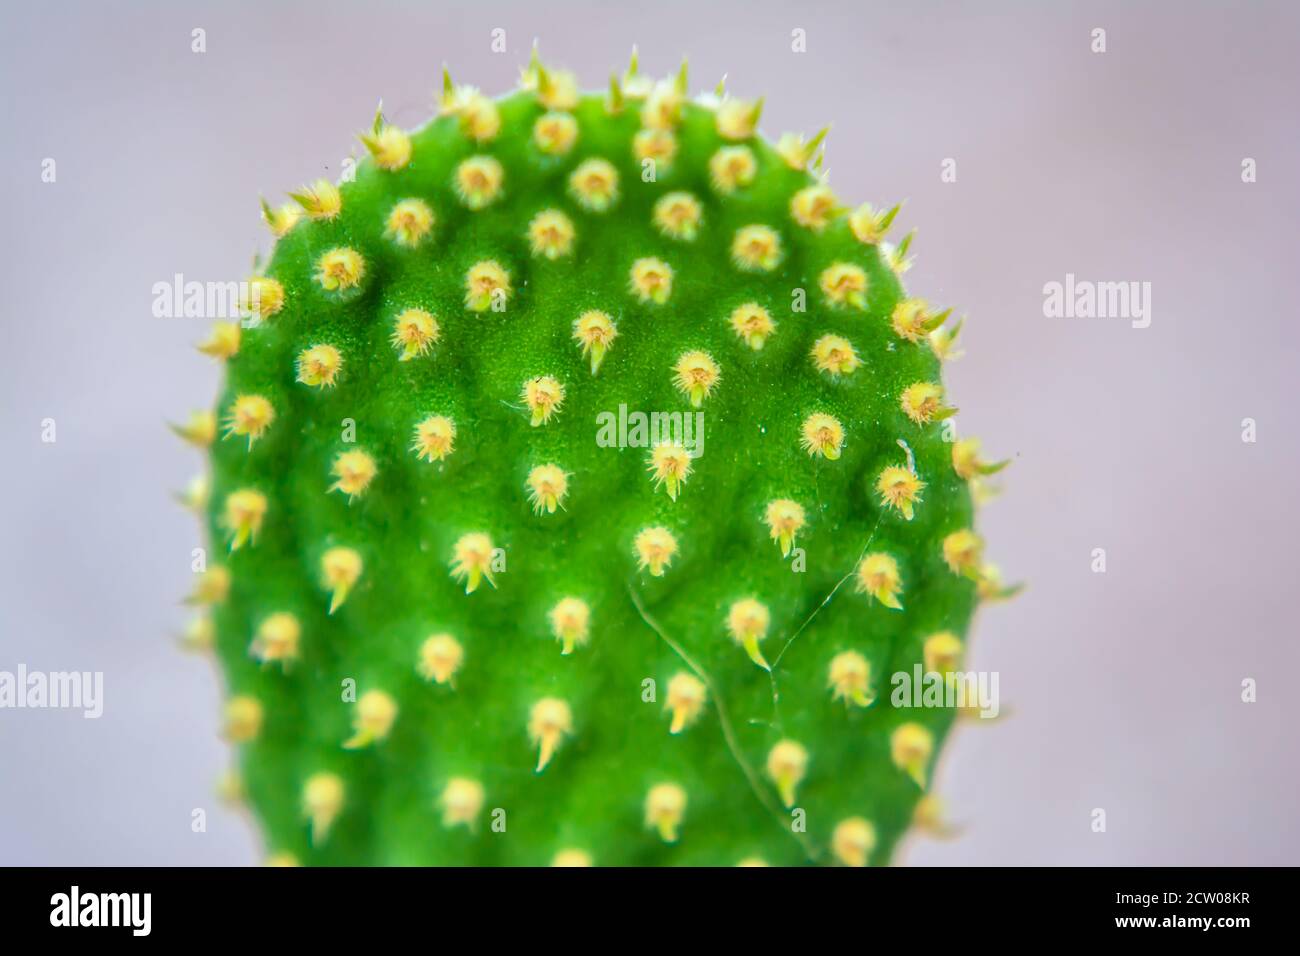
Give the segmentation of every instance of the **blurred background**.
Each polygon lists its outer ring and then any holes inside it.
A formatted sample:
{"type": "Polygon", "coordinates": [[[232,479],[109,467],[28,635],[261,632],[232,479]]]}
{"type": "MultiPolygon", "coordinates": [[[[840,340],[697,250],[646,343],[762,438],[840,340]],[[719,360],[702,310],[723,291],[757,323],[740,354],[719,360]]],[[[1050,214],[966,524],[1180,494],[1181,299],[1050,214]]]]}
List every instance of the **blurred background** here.
{"type": "Polygon", "coordinates": [[[917,228],[910,290],[966,314],[966,357],[946,370],[962,433],[981,436],[990,455],[1016,459],[980,524],[1005,575],[1030,583],[1019,599],[981,612],[967,667],[999,672],[1004,718],[967,726],[952,737],[936,777],[961,838],[911,841],[898,861],[913,864],[1300,864],[1297,816],[1300,645],[1293,591],[1298,547],[1296,389],[1300,127],[1299,7],[1282,3],[772,2],[132,2],[7,3],[0,15],[0,283],[0,669],[103,671],[105,713],[0,709],[0,864],[253,864],[264,854],[252,825],[213,796],[229,755],[217,735],[221,684],[208,662],[177,650],[198,528],[170,498],[201,466],[165,426],[213,400],[219,369],[192,349],[210,323],[151,314],[154,282],[237,280],[268,241],[256,204],[320,175],[335,176],[381,96],[391,121],[414,126],[429,117],[441,67],[495,95],[512,87],[536,37],[545,57],[599,88],[638,43],[643,70],[665,75],[689,54],[694,90],[711,89],[724,73],[733,94],[766,97],[763,132],[814,131],[830,122],[829,181],[846,202],[907,200],[895,234],[917,228]],[[1137,330],[1125,319],[1044,318],[1043,286],[1070,273],[1085,280],[1150,282],[1151,326],[1137,330]],[[191,832],[193,809],[207,809],[207,832],[191,832]],[[55,419],[58,441],[42,443],[42,420],[55,419]],[[1106,810],[1106,833],[1092,832],[1093,809],[1106,810]],[[1242,442],[1244,418],[1256,420],[1257,441],[1242,442]],[[1241,701],[1245,679],[1257,682],[1257,702],[1241,701]],[[1106,573],[1092,571],[1095,548],[1106,549],[1106,573]],[[505,30],[506,53],[490,49],[495,28],[505,30]],[[1258,181],[1243,182],[1243,160],[1254,159],[1258,181]],[[204,30],[206,53],[192,52],[194,29],[204,30]],[[794,30],[805,32],[806,53],[792,52],[794,30]]]}

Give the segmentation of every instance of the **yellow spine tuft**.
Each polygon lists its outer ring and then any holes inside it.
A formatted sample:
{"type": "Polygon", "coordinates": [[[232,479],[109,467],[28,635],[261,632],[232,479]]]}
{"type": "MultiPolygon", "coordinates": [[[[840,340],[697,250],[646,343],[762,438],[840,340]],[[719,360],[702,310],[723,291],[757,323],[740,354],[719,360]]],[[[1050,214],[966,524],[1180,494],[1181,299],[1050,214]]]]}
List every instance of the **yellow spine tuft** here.
{"type": "Polygon", "coordinates": [[[451,576],[458,581],[462,580],[466,581],[465,594],[472,594],[485,578],[495,589],[496,585],[493,574],[492,561],[494,547],[490,536],[483,532],[467,533],[455,542],[451,564],[451,576]]]}
{"type": "Polygon", "coordinates": [[[550,421],[551,417],[559,411],[565,399],[565,388],[559,381],[550,376],[539,376],[524,383],[521,395],[530,412],[530,422],[533,427],[539,427],[550,421]]]}
{"type": "Polygon", "coordinates": [[[335,459],[331,467],[331,473],[336,479],[329,491],[340,491],[348,495],[350,501],[364,494],[377,474],[378,470],[374,459],[363,450],[357,449],[340,453],[335,459]]]}
{"type": "Polygon", "coordinates": [[[634,543],[634,550],[638,560],[639,570],[648,570],[653,577],[661,577],[678,551],[677,539],[666,529],[661,526],[644,528],[636,536],[634,543]]]}
{"type": "Polygon", "coordinates": [[[826,413],[813,413],[806,418],[801,427],[801,445],[810,456],[820,455],[828,460],[836,460],[840,457],[844,440],[844,430],[838,419],[826,413]]]}

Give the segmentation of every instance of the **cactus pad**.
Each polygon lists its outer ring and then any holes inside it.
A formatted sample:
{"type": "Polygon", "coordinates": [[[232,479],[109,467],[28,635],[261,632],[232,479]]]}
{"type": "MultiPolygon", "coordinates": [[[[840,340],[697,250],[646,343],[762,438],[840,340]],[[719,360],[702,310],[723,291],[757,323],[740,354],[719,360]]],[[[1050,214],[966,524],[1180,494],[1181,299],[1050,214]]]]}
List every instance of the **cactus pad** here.
{"type": "Polygon", "coordinates": [[[305,864],[678,865],[885,863],[923,804],[935,753],[957,715],[952,708],[895,709],[888,698],[891,673],[959,667],[964,633],[980,596],[997,593],[972,530],[971,481],[990,470],[970,442],[951,443],[940,371],[955,329],[899,283],[908,249],[883,242],[896,210],[845,209],[819,176],[821,137],[765,142],[756,132],[760,104],[722,97],[687,99],[685,73],[653,84],[632,68],[603,94],[578,94],[572,77],[531,62],[520,91],[497,101],[447,82],[437,119],[409,133],[375,119],[353,179],[309,185],[264,215],[277,238],[269,261],[250,282],[249,320],[217,327],[201,347],[227,364],[219,404],[178,430],[212,452],[210,487],[195,487],[216,555],[191,598],[202,610],[194,641],[212,645],[230,688],[223,729],[238,749],[234,789],[259,818],[272,860],[305,864]]]}

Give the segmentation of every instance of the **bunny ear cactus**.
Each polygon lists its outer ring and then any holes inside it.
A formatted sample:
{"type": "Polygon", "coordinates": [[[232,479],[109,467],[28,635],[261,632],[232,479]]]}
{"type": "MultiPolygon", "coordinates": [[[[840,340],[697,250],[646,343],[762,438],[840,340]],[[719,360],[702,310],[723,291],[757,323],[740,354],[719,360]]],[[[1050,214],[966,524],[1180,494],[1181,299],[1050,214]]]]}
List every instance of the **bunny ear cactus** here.
{"type": "Polygon", "coordinates": [[[351,182],[316,181],[264,215],[277,240],[268,265],[249,281],[248,321],[219,324],[200,349],[224,361],[227,381],[215,412],[197,413],[177,430],[211,452],[211,479],[189,490],[221,555],[197,580],[191,644],[213,647],[231,689],[222,724],[239,757],[228,785],[259,817],[273,861],[312,864],[689,865],[883,864],[915,818],[936,826],[928,790],[934,758],[958,711],[891,707],[890,674],[959,668],[963,635],[980,598],[1002,595],[972,528],[971,481],[992,470],[973,443],[944,440],[949,407],[939,376],[957,328],[900,287],[908,245],[883,242],[897,209],[848,211],[819,177],[821,136],[766,142],[755,133],[762,103],[686,95],[686,73],[652,84],[633,67],[600,95],[578,94],[572,75],[542,67],[534,55],[518,93],[496,101],[446,80],[438,119],[410,133],[375,118],[351,182]]]}

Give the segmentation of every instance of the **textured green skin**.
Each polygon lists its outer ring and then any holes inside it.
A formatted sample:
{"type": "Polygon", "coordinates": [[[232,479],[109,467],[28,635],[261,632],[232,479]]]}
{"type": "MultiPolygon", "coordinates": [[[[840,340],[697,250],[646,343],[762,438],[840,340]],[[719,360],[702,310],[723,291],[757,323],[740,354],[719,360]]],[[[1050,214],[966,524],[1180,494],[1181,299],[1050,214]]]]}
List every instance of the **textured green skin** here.
{"type": "Polygon", "coordinates": [[[254,486],[271,503],[257,543],[229,555],[233,592],[216,611],[217,651],[232,691],[260,698],[267,714],[260,738],[240,748],[244,784],[271,851],[289,851],[305,864],[546,864],[560,848],[585,848],[599,865],[729,865],[755,855],[776,866],[831,861],[827,842],[837,821],[858,814],[874,822],[879,839],[872,863],[887,862],[922,792],[889,758],[889,731],[912,719],[944,738],[952,710],[892,710],[887,675],[920,661],[922,639],[940,629],[963,635],[976,603],[975,586],[943,565],[942,537],[972,524],[971,495],[952,469],[939,424],[916,426],[898,408],[904,386],[941,377],[932,351],[896,338],[887,318],[903,290],[876,250],[855,240],[842,217],[819,235],[795,225],[788,212],[791,193],[812,181],[754,138],[760,171],[754,185],[723,198],[708,185],[707,159],[722,144],[708,109],[686,106],[675,163],[644,184],[630,144],[639,124],[637,103],[613,116],[591,95],[575,111],[582,132],[569,156],[548,159],[530,143],[532,121],[545,110],[523,92],[500,101],[502,134],[479,148],[447,117],[413,134],[413,163],[396,173],[362,162],[335,222],[302,222],[278,242],[266,273],[285,284],[285,309],[245,335],[218,406],[220,414],[244,391],[268,396],[278,418],[251,450],[239,436],[216,442],[209,524],[214,543],[229,540],[219,520],[227,492],[254,486]],[[675,503],[646,474],[647,449],[598,448],[596,414],[612,410],[691,411],[671,379],[676,357],[698,347],[718,361],[723,378],[704,404],[706,449],[675,503]],[[684,733],[672,737],[663,705],[669,676],[688,667],[639,614],[631,595],[709,674],[761,793],[757,794],[726,744],[714,700],[684,733]],[[781,700],[774,709],[773,682],[728,636],[724,619],[732,601],[754,595],[772,610],[767,660],[813,615],[774,672],[781,700]],[[353,715],[339,688],[347,677],[391,694],[402,708],[389,739],[365,750],[343,750],[353,715]],[[811,758],[796,804],[807,812],[807,833],[795,834],[763,769],[768,749],[784,736],[804,743],[811,758]],[[903,613],[870,602],[850,580],[813,616],[869,544],[896,557],[904,579],[903,613]],[[470,596],[448,573],[453,542],[465,532],[487,531],[508,554],[508,570],[470,596]],[[348,801],[324,845],[312,848],[300,801],[303,780],[320,769],[341,775],[348,801]],[[302,658],[286,672],[251,659],[248,648],[258,621],[286,609],[303,622],[302,658]],[[873,482],[883,466],[905,462],[897,438],[908,440],[927,486],[913,522],[881,507],[873,482]],[[568,173],[587,156],[607,157],[620,171],[620,200],[608,213],[586,213],[565,194],[568,173]],[[574,710],[574,731],[541,775],[526,727],[530,705],[543,695],[565,698],[574,710]],[[483,152],[505,165],[505,198],[480,212],[466,211],[450,185],[458,161],[483,152]],[[807,573],[793,573],[761,519],[766,502],[788,496],[806,507],[807,573]],[[826,678],[829,659],[846,648],[866,655],[880,699],[866,711],[832,701],[826,678]],[[336,244],[357,248],[369,266],[362,293],[343,304],[312,280],[315,258],[336,244]],[[728,258],[734,230],[754,222],[772,225],[782,236],[785,259],[774,273],[740,273],[728,258]],[[488,257],[508,268],[515,291],[505,312],[470,313],[463,304],[465,270],[488,257]],[[356,590],[333,617],[318,576],[321,552],[334,544],[358,548],[367,565],[356,590]],[[704,224],[695,242],[670,241],[650,225],[654,199],[683,188],[704,203],[704,224]],[[555,262],[530,256],[525,227],[539,209],[561,208],[577,225],[575,255],[555,262]],[[816,283],[819,271],[836,259],[861,264],[871,277],[868,312],[831,308],[816,283]],[[414,305],[434,313],[443,333],[432,354],[404,363],[388,340],[396,313],[414,305]],[[433,237],[414,251],[382,237],[387,209],[405,197],[423,197],[438,215],[433,237]],[[660,781],[678,782],[690,796],[678,843],[667,845],[643,821],[646,790],[660,781]],[[477,830],[443,829],[437,796],[452,775],[480,779],[487,797],[477,830]],[[434,632],[450,631],[467,652],[454,689],[426,682],[415,671],[420,642],[434,632]],[[595,378],[571,336],[573,319],[593,307],[609,312],[620,334],[595,378]],[[591,643],[562,658],[546,611],[568,593],[592,605],[591,643]],[[564,512],[535,515],[525,494],[528,469],[553,460],[572,474],[564,512]],[[433,413],[452,416],[458,428],[455,452],[440,465],[419,461],[409,449],[414,423],[433,413]],[[632,536],[653,523],[673,530],[681,549],[662,579],[637,571],[632,536]],[[676,270],[670,301],[640,305],[626,287],[633,259],[659,255],[676,270]],[[851,339],[866,364],[839,381],[815,371],[808,356],[814,338],[831,331],[851,339]],[[349,447],[369,451],[380,472],[363,498],[329,491],[331,461],[349,447]],[[799,446],[800,422],[814,410],[837,415],[847,435],[840,461],[811,457],[799,446]],[[321,390],[295,382],[296,353],[321,342],[341,349],[345,363],[336,388],[321,390]],[[552,374],[568,387],[565,404],[546,426],[531,428],[519,388],[533,375],[552,374]],[[733,306],[752,299],[768,307],[779,326],[762,351],[751,351],[726,323],[733,306]],[[791,313],[792,288],[807,290],[807,312],[791,313]],[[356,445],[341,442],[342,419],[356,419],[356,445]],[[488,813],[505,808],[507,832],[492,832],[488,813]],[[658,703],[642,702],[644,679],[658,681],[658,703]]]}

